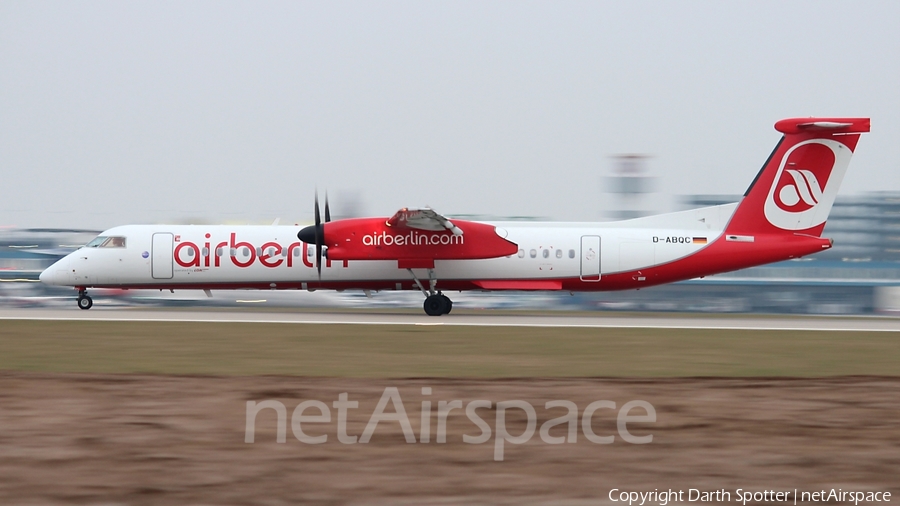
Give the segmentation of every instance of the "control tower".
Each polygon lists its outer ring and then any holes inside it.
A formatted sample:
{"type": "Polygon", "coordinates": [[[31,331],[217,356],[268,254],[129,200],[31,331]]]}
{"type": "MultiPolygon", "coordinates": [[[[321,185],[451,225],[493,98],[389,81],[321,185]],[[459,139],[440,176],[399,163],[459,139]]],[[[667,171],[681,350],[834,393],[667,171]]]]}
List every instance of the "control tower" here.
{"type": "Polygon", "coordinates": [[[604,210],[605,217],[610,220],[622,220],[640,217],[652,214],[658,210],[659,204],[655,199],[656,178],[650,175],[647,165],[648,155],[633,154],[612,155],[612,175],[604,177],[604,193],[606,194],[604,210]]]}

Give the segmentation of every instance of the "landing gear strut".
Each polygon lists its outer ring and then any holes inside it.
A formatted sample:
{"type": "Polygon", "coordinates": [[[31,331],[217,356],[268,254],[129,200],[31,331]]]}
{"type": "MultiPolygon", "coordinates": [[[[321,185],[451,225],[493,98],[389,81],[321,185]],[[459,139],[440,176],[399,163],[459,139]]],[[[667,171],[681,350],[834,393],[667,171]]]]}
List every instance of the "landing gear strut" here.
{"type": "Polygon", "coordinates": [[[90,296],[88,296],[86,290],[82,288],[78,292],[77,304],[80,309],[84,310],[88,310],[93,306],[93,302],[90,296]]]}
{"type": "Polygon", "coordinates": [[[438,316],[451,313],[452,307],[452,301],[435,288],[436,282],[433,269],[428,269],[429,279],[429,289],[426,290],[412,269],[407,269],[426,298],[423,305],[425,313],[430,316],[438,316]]]}

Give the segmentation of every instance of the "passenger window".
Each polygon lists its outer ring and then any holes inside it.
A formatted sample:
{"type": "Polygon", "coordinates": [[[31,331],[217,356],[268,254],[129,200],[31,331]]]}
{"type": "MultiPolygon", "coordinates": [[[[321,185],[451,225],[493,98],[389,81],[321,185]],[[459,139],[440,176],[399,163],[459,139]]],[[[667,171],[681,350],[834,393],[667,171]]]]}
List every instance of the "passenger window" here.
{"type": "Polygon", "coordinates": [[[209,249],[207,248],[203,248],[201,254],[205,257],[209,255],[209,249]]]}
{"type": "Polygon", "coordinates": [[[575,251],[574,249],[570,249],[569,252],[569,257],[570,259],[574,259],[575,257],[575,251]]]}
{"type": "Polygon", "coordinates": [[[559,250],[556,250],[556,258],[562,258],[563,254],[563,252],[561,249],[557,249],[559,250]]]}
{"type": "Polygon", "coordinates": [[[518,256],[519,258],[523,258],[525,257],[525,253],[524,249],[519,249],[518,252],[518,256]]]}
{"type": "Polygon", "coordinates": [[[295,257],[299,257],[300,255],[300,250],[299,248],[295,248],[293,251],[293,256],[295,257]]]}
{"type": "Polygon", "coordinates": [[[529,253],[530,257],[532,258],[536,258],[537,254],[537,252],[535,249],[531,249],[529,253]]]}
{"type": "Polygon", "coordinates": [[[544,249],[542,253],[543,258],[548,258],[549,256],[549,250],[545,249],[544,249]]]}
{"type": "Polygon", "coordinates": [[[216,252],[216,256],[220,257],[223,256],[223,252],[222,248],[217,248],[216,252]]]}
{"type": "Polygon", "coordinates": [[[243,247],[242,250],[242,255],[245,256],[245,257],[250,255],[250,249],[246,247],[243,247]]]}

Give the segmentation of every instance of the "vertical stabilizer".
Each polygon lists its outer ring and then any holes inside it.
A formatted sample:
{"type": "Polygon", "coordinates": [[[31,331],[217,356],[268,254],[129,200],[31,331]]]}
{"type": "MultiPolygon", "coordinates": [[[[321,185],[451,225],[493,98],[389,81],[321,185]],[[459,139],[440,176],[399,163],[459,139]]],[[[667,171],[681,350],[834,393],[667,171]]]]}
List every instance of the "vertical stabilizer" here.
{"type": "Polygon", "coordinates": [[[778,121],[774,127],[784,135],[746,192],[726,229],[728,235],[791,234],[820,236],[861,133],[870,132],[869,118],[796,118],[778,121]]]}

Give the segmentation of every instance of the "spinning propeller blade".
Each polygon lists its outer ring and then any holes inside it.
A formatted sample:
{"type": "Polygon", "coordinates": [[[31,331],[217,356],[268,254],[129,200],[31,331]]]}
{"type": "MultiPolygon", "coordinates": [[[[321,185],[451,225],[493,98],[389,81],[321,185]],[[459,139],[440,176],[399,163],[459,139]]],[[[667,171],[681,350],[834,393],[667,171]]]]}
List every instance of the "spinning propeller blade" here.
{"type": "Polygon", "coordinates": [[[322,255],[322,248],[324,240],[324,231],[321,222],[318,198],[317,189],[314,198],[315,239],[316,257],[315,264],[317,269],[319,281],[321,278],[321,273],[322,267],[321,263],[322,255]]]}
{"type": "MultiPolygon", "coordinates": [[[[325,242],[324,229],[324,223],[322,222],[318,198],[318,192],[316,191],[314,199],[314,215],[315,225],[304,227],[297,235],[298,239],[307,244],[314,244],[316,253],[315,265],[318,273],[319,280],[321,280],[323,248],[325,242]]],[[[331,219],[327,195],[326,193],[325,206],[325,223],[329,222],[331,219]]]]}

